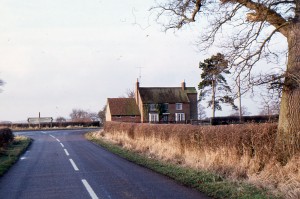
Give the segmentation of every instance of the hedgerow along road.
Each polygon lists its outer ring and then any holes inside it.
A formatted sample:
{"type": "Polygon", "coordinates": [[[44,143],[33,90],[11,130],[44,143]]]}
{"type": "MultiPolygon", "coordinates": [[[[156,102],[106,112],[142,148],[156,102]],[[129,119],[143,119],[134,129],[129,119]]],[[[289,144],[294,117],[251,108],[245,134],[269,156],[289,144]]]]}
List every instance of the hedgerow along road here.
{"type": "Polygon", "coordinates": [[[56,131],[43,131],[21,132],[15,133],[31,137],[34,141],[28,150],[20,159],[4,176],[0,177],[0,199],[10,199],[19,198],[23,199],[58,198],[64,198],[81,199],[85,198],[100,199],[121,199],[125,198],[150,199],[158,198],[165,199],[204,199],[209,198],[195,190],[185,187],[166,177],[150,170],[134,164],[125,160],[86,140],[83,135],[88,130],[60,130],[56,131]]]}

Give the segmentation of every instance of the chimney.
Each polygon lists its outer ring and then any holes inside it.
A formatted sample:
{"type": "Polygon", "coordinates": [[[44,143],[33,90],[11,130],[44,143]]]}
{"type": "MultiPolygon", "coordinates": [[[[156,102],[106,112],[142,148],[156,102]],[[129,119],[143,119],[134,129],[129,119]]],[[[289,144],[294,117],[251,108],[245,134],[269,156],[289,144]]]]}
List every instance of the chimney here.
{"type": "Polygon", "coordinates": [[[183,90],[187,89],[186,88],[186,84],[184,80],[181,84],[182,91],[183,90]]]}
{"type": "Polygon", "coordinates": [[[136,83],[135,90],[135,99],[138,106],[139,106],[139,93],[138,95],[139,91],[139,82],[138,78],[136,83]]]}

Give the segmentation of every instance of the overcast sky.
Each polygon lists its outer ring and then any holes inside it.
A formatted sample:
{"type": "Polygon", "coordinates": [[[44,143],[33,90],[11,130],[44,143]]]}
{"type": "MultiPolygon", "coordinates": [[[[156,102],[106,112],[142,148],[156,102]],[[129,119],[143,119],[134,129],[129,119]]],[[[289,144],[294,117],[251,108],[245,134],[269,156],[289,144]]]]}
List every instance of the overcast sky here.
{"type": "Polygon", "coordinates": [[[194,44],[198,34],[197,28],[187,28],[181,31],[164,33],[159,25],[154,21],[155,17],[148,11],[151,6],[155,5],[153,0],[125,0],[119,1],[99,0],[0,0],[0,78],[6,82],[0,94],[0,121],[23,121],[30,117],[37,117],[39,112],[44,116],[56,118],[58,116],[68,117],[74,107],[97,113],[104,105],[108,97],[117,97],[125,94],[127,89],[133,89],[141,66],[141,86],[179,86],[184,79],[187,85],[197,87],[200,79],[199,61],[209,56],[198,53],[194,44]]]}

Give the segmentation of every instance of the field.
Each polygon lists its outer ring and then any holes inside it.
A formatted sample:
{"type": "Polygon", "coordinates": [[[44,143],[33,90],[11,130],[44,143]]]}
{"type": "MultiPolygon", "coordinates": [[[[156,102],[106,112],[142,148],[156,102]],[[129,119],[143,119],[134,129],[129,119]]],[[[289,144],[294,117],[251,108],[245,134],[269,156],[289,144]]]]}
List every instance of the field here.
{"type": "Polygon", "coordinates": [[[168,125],[134,124],[126,123],[107,122],[103,132],[94,133],[94,137],[98,137],[102,139],[111,141],[126,149],[132,150],[145,155],[149,158],[162,160],[167,163],[175,163],[182,167],[211,172],[232,181],[249,183],[259,188],[267,189],[275,195],[284,196],[284,198],[300,198],[300,153],[291,157],[287,163],[283,165],[276,160],[276,154],[274,150],[276,131],[276,124],[256,124],[217,126],[168,125]]]}

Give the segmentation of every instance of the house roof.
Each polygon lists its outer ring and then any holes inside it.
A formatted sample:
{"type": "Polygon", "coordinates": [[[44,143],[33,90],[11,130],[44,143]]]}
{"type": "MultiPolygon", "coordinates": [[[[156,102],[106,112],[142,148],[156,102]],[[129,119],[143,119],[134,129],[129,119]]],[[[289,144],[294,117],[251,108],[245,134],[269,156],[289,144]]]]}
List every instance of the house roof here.
{"type": "Polygon", "coordinates": [[[196,91],[195,87],[186,87],[185,90],[186,93],[189,94],[197,94],[197,89],[196,91]]]}
{"type": "Polygon", "coordinates": [[[140,115],[139,109],[134,98],[108,98],[108,107],[109,105],[111,115],[125,116],[129,116],[140,115]]]}
{"type": "Polygon", "coordinates": [[[181,87],[148,87],[140,87],[139,90],[140,95],[143,102],[144,103],[189,103],[189,99],[187,95],[187,94],[194,93],[192,94],[197,94],[196,88],[192,87],[188,87],[184,90],[183,91],[181,87]]]}

